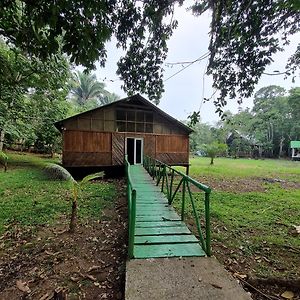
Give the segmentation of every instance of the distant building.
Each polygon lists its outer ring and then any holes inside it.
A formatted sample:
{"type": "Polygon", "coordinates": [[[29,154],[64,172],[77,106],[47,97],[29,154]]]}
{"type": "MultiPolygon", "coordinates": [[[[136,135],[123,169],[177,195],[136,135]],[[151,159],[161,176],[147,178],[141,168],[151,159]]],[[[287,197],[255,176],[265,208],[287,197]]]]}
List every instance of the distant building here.
{"type": "Polygon", "coordinates": [[[230,132],[229,131],[226,141],[229,151],[229,155],[235,157],[261,157],[262,155],[262,149],[261,144],[259,144],[256,140],[249,136],[241,133],[237,130],[234,130],[230,132]]]}
{"type": "Polygon", "coordinates": [[[291,154],[292,160],[300,160],[300,141],[291,141],[290,144],[291,152],[292,152],[291,154]]]}

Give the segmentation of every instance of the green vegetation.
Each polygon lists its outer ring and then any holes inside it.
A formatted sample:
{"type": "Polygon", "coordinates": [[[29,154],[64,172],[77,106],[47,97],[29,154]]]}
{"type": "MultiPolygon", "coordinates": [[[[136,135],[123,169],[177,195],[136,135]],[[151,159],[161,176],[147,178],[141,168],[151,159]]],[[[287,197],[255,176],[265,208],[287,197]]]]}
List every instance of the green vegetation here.
{"type": "Polygon", "coordinates": [[[103,178],[105,172],[100,172],[91,174],[84,177],[80,182],[76,181],[72,175],[70,174],[68,170],[61,166],[57,164],[47,164],[44,169],[48,178],[56,180],[58,179],[65,180],[69,182],[69,188],[73,195],[72,200],[72,209],[69,228],[69,233],[74,233],[76,228],[77,222],[77,215],[78,199],[83,189],[89,181],[96,179],[103,178]]]}
{"type": "Polygon", "coordinates": [[[203,150],[205,151],[207,156],[211,158],[210,165],[213,165],[214,163],[214,158],[218,155],[226,155],[227,151],[227,146],[226,144],[216,143],[218,142],[213,142],[213,143],[206,145],[204,145],[203,150]]]}
{"type": "MultiPolygon", "coordinates": [[[[42,225],[54,222],[61,214],[68,215],[71,213],[70,203],[73,198],[72,194],[68,187],[69,183],[64,181],[55,181],[48,180],[40,166],[46,162],[55,162],[54,160],[46,159],[31,155],[9,154],[9,163],[10,167],[8,173],[0,172],[0,234],[4,232],[6,227],[10,225],[33,226],[42,225]]],[[[88,183],[78,199],[78,215],[81,220],[87,217],[99,219],[102,208],[111,206],[113,203],[112,199],[116,196],[116,191],[114,185],[110,183],[96,182],[98,183],[88,183]]]]}
{"type": "Polygon", "coordinates": [[[191,151],[195,151],[203,149],[203,144],[210,144],[214,142],[227,143],[229,150],[229,155],[233,157],[269,157],[269,158],[289,156],[290,144],[290,140],[300,140],[300,107],[298,103],[300,103],[300,88],[291,89],[288,93],[285,89],[279,86],[271,85],[260,89],[254,96],[254,105],[252,109],[247,108],[244,110],[240,110],[236,115],[226,111],[227,117],[225,121],[220,121],[213,126],[207,124],[199,123],[193,127],[194,131],[191,136],[191,151]]]}
{"type": "Polygon", "coordinates": [[[264,159],[266,160],[243,159],[218,158],[218,164],[211,166],[209,165],[210,159],[208,158],[191,158],[190,161],[191,165],[190,172],[190,176],[194,178],[201,176],[213,177],[217,179],[224,178],[236,178],[237,180],[240,178],[274,178],[286,180],[300,181],[300,172],[299,163],[291,161],[284,160],[264,159]]]}
{"type": "MultiPolygon", "coordinates": [[[[195,158],[190,161],[192,165],[190,171],[191,176],[201,182],[204,178],[213,185],[217,182],[223,182],[214,189],[211,195],[212,253],[226,264],[229,260],[238,262],[233,266],[233,270],[247,272],[259,276],[284,276],[293,278],[300,275],[299,260],[300,239],[299,235],[295,234],[294,225],[300,226],[299,212],[300,208],[300,170],[298,162],[274,160],[218,159],[218,164],[209,166],[209,158],[195,158]],[[294,183],[290,188],[278,181],[273,183],[260,180],[264,178],[282,179],[284,183],[294,183]],[[252,192],[243,192],[243,183],[245,179],[251,187],[252,192]],[[239,269],[239,264],[247,269],[239,269]],[[262,190],[257,184],[262,183],[262,190]]],[[[194,192],[198,210],[203,213],[203,193],[194,192]]],[[[186,209],[192,221],[192,208],[189,203],[186,209]]],[[[175,202],[176,207],[180,210],[180,197],[175,202]]]]}
{"type": "Polygon", "coordinates": [[[11,47],[4,42],[0,36],[0,146],[0,152],[4,148],[15,148],[22,150],[30,148],[43,153],[52,153],[59,152],[61,148],[61,135],[52,123],[80,112],[98,107],[101,105],[117,100],[118,96],[105,90],[105,84],[98,82],[96,76],[91,74],[86,74],[78,72],[75,76],[71,71],[71,66],[66,58],[60,54],[45,60],[30,56],[19,49],[11,47]],[[74,98],[70,96],[72,90],[74,98]]]}
{"type": "Polygon", "coordinates": [[[105,88],[105,84],[101,82],[97,81],[96,75],[94,74],[79,72],[77,72],[74,77],[72,84],[72,87],[70,91],[72,96],[72,100],[75,106],[76,112],[81,112],[95,108],[115,101],[119,98],[116,94],[108,92],[105,88]]]}
{"type": "MultiPolygon", "coordinates": [[[[209,57],[207,71],[213,78],[213,87],[219,91],[214,102],[218,113],[228,100],[250,97],[258,81],[272,60],[274,54],[283,50],[290,42],[290,36],[299,32],[299,13],[300,9],[298,0],[272,1],[248,1],[244,0],[234,1],[209,0],[186,1],[182,0],[164,1],[110,1],[106,4],[103,0],[87,0],[78,2],[74,7],[74,0],[56,1],[52,3],[20,0],[3,0],[0,5],[0,33],[8,42],[30,54],[42,58],[62,52],[68,56],[72,63],[93,69],[97,61],[104,67],[107,57],[107,42],[115,38],[116,47],[123,49],[125,53],[118,61],[118,73],[124,82],[123,87],[127,93],[141,92],[157,103],[163,94],[163,64],[167,56],[167,43],[178,23],[174,17],[177,6],[183,5],[197,16],[202,16],[208,10],[211,18],[209,51],[204,54],[205,49],[197,60],[182,64],[191,64],[209,57]]],[[[286,70],[275,70],[273,74],[277,74],[281,71],[288,76],[296,72],[299,68],[300,46],[287,62],[286,70]]]]}
{"type": "Polygon", "coordinates": [[[0,166],[1,164],[4,168],[5,173],[7,170],[7,166],[8,158],[6,154],[4,152],[0,151],[0,166]]]}

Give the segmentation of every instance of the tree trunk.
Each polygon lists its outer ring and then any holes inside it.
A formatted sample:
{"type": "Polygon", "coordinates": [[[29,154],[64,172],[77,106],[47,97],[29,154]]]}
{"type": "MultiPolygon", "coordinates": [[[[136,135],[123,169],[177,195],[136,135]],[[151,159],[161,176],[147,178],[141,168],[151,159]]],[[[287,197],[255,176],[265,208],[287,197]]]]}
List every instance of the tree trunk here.
{"type": "Polygon", "coordinates": [[[71,218],[69,227],[69,231],[70,233],[74,233],[75,231],[76,226],[77,212],[77,201],[75,200],[73,200],[72,207],[71,218]]]}
{"type": "Polygon", "coordinates": [[[3,149],[4,141],[5,131],[2,129],[0,129],[0,151],[4,150],[3,149]]]}
{"type": "Polygon", "coordinates": [[[283,149],[283,143],[285,139],[284,137],[281,137],[280,142],[279,157],[279,158],[282,157],[283,149]]]}
{"type": "Polygon", "coordinates": [[[210,165],[213,165],[214,163],[214,157],[211,157],[211,160],[210,165]]]}
{"type": "Polygon", "coordinates": [[[258,149],[259,153],[259,158],[263,158],[262,157],[263,150],[261,145],[260,144],[258,149]]]}

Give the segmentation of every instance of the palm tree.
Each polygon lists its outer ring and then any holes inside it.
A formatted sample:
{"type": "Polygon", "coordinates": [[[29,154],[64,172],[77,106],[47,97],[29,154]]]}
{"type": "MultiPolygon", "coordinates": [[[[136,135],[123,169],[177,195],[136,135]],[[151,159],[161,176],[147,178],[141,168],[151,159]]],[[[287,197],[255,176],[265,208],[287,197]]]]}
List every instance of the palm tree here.
{"type": "Polygon", "coordinates": [[[75,100],[77,104],[81,106],[86,104],[89,101],[97,99],[103,95],[106,94],[105,85],[104,83],[98,82],[95,74],[85,73],[81,72],[77,72],[73,88],[71,88],[71,93],[75,96],[75,100]]]}
{"type": "Polygon", "coordinates": [[[101,106],[112,103],[113,102],[119,99],[120,98],[117,94],[108,92],[109,91],[105,91],[105,93],[98,98],[99,101],[101,106]]]}

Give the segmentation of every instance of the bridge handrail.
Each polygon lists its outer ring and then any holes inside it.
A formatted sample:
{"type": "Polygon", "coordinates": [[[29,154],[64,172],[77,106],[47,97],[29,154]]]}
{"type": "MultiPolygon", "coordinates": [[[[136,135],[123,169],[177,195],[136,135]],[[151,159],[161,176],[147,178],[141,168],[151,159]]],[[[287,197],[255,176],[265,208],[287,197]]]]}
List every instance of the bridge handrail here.
{"type": "Polygon", "coordinates": [[[128,220],[129,226],[128,224],[129,232],[128,253],[128,257],[131,258],[133,257],[134,241],[135,232],[136,214],[136,190],[133,186],[132,181],[130,170],[130,163],[128,162],[128,158],[126,154],[125,159],[125,165],[127,182],[127,186],[126,193],[127,191],[128,209],[128,220]]]}
{"type": "Polygon", "coordinates": [[[166,187],[166,193],[168,200],[170,206],[181,186],[182,190],[181,220],[184,221],[185,212],[185,208],[186,194],[188,194],[189,199],[190,199],[196,224],[200,242],[203,249],[206,252],[207,256],[211,256],[211,248],[210,225],[210,198],[211,188],[197,181],[185,174],[160,161],[148,156],[144,156],[143,164],[145,168],[152,177],[154,179],[156,179],[156,185],[159,185],[161,181],[161,191],[164,192],[164,187],[166,187]],[[204,192],[204,200],[205,222],[205,239],[203,236],[200,222],[193,195],[190,188],[190,183],[204,192]],[[182,176],[176,188],[173,187],[174,183],[174,178],[175,174],[182,176]],[[170,173],[170,179],[168,178],[170,173]]]}

